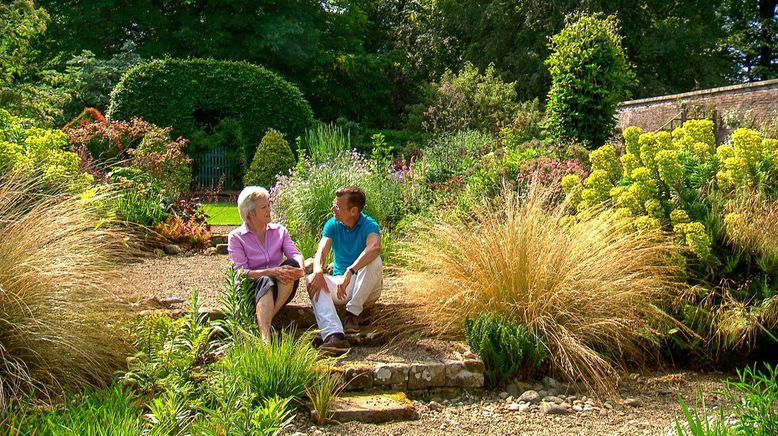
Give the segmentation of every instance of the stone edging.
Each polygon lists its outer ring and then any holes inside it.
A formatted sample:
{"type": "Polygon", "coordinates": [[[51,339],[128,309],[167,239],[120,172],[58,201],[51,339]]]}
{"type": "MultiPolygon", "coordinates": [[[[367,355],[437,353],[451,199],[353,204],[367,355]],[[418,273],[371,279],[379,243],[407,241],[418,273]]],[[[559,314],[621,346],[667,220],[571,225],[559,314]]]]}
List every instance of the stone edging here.
{"type": "Polygon", "coordinates": [[[349,391],[375,389],[384,390],[407,391],[420,390],[434,388],[480,388],[484,386],[484,363],[477,359],[454,360],[446,359],[441,361],[406,363],[384,363],[348,365],[341,367],[336,367],[335,371],[340,373],[346,385],[345,390],[349,391]]]}

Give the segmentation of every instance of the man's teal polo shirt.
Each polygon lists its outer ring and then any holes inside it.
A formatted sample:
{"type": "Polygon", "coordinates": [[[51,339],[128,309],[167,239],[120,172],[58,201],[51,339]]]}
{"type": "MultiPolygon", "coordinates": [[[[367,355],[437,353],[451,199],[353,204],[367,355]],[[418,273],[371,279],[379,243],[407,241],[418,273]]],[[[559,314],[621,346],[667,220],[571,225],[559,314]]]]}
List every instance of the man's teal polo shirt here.
{"type": "Polygon", "coordinates": [[[332,239],[332,250],[334,254],[334,262],[333,275],[343,275],[349,266],[356,260],[366,247],[366,241],[369,234],[372,233],[380,234],[379,226],[373,218],[361,212],[360,217],[355,225],[352,229],[348,229],[344,224],[331,217],[325,224],[322,231],[322,236],[332,239]]]}

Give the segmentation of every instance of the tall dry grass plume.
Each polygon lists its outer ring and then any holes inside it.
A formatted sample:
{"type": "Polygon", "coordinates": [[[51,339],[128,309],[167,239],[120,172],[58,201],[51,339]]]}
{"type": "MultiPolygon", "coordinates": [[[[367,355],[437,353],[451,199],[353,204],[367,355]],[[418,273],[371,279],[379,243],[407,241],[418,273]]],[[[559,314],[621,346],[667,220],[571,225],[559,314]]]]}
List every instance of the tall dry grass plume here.
{"type": "Polygon", "coordinates": [[[615,368],[626,360],[641,359],[656,348],[655,328],[669,319],[659,308],[677,293],[682,284],[672,260],[677,250],[670,241],[660,235],[631,231],[631,223],[604,211],[596,212],[574,225],[565,225],[566,205],[552,205],[547,191],[532,186],[524,198],[518,199],[513,193],[505,192],[495,206],[465,217],[445,218],[425,225],[408,245],[408,265],[403,272],[415,318],[431,332],[441,334],[461,334],[464,319],[486,312],[496,312],[537,332],[547,347],[554,370],[569,380],[581,383],[594,392],[612,393],[618,378],[615,368]]]}
{"type": "Polygon", "coordinates": [[[112,256],[120,245],[121,235],[95,227],[98,219],[90,206],[65,190],[43,185],[40,179],[11,174],[0,176],[0,410],[5,410],[9,401],[32,394],[48,400],[65,389],[104,386],[124,363],[130,344],[124,333],[130,307],[105,291],[112,274],[112,256]]]}

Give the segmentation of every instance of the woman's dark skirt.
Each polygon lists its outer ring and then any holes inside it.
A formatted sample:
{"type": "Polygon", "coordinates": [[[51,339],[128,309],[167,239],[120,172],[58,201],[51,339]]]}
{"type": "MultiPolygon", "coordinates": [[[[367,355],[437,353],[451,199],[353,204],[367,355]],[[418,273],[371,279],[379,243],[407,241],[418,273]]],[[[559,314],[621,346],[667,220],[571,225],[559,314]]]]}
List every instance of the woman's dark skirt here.
{"type": "MultiPolygon", "coordinates": [[[[254,287],[253,285],[255,305],[259,302],[259,300],[272,290],[274,301],[278,298],[278,288],[276,285],[276,281],[273,277],[263,276],[254,280],[254,287]]],[[[299,284],[299,280],[294,282],[291,293],[284,305],[288,304],[295,296],[299,284]]],[[[294,259],[288,259],[281,264],[283,265],[289,265],[299,269],[299,265],[294,259]]]]}

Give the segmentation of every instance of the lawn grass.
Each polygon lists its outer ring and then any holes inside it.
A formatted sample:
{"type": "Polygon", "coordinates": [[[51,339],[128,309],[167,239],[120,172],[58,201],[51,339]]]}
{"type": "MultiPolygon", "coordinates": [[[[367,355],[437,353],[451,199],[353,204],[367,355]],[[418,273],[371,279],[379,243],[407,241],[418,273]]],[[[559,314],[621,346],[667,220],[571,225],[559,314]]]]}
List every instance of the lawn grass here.
{"type": "Polygon", "coordinates": [[[203,203],[202,207],[208,216],[208,224],[218,226],[222,226],[241,225],[242,223],[236,204],[232,203],[203,203]]]}

